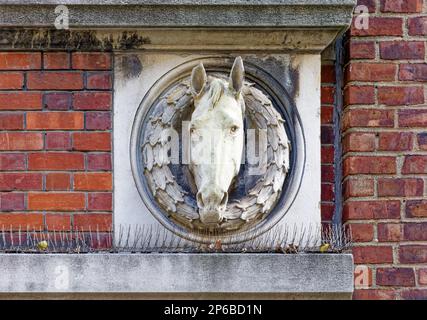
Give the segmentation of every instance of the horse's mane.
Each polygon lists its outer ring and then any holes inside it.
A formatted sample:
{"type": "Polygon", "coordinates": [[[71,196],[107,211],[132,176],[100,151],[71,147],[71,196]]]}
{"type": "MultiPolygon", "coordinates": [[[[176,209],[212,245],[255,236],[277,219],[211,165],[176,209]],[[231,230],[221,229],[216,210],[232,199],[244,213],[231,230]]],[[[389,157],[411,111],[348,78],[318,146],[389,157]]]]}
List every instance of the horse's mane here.
{"type": "Polygon", "coordinates": [[[216,104],[217,104],[221,97],[224,93],[225,89],[225,81],[218,79],[215,78],[210,81],[209,86],[208,93],[207,91],[209,106],[210,104],[210,108],[214,108],[216,104]]]}

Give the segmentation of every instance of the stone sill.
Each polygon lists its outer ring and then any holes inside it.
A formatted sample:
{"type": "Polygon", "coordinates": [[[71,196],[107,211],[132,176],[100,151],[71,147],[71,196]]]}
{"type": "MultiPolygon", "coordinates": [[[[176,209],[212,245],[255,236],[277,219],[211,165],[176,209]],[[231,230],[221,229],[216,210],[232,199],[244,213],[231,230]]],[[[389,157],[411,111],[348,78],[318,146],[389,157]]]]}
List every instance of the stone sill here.
{"type": "Polygon", "coordinates": [[[30,3],[26,0],[0,0],[0,27],[52,27],[57,16],[54,11],[56,6],[60,4],[67,5],[70,14],[69,18],[70,28],[129,28],[152,27],[210,27],[247,28],[266,27],[277,28],[281,27],[294,28],[331,28],[339,30],[350,25],[352,12],[357,0],[213,0],[209,1],[191,0],[95,0],[91,1],[73,0],[35,0],[30,3]]]}
{"type": "Polygon", "coordinates": [[[353,291],[353,258],[351,254],[175,254],[103,254],[0,254],[0,298],[9,299],[18,297],[39,298],[166,298],[170,299],[183,298],[196,298],[293,299],[350,299],[353,291]]]}

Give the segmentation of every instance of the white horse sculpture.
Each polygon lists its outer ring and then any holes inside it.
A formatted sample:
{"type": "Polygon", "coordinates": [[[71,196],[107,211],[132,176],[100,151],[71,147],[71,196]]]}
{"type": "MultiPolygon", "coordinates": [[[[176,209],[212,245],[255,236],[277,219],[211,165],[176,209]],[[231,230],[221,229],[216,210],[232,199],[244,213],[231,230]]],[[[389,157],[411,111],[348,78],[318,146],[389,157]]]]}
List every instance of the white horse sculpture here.
{"type": "Polygon", "coordinates": [[[198,191],[196,197],[201,222],[208,225],[218,224],[222,221],[228,201],[228,191],[233,180],[239,173],[244,143],[244,131],[243,122],[245,106],[241,92],[244,78],[244,69],[242,59],[238,56],[233,65],[228,82],[222,79],[211,77],[207,77],[206,72],[202,63],[193,69],[191,79],[191,89],[194,100],[195,109],[192,115],[190,125],[190,170],[193,175],[198,191]]]}

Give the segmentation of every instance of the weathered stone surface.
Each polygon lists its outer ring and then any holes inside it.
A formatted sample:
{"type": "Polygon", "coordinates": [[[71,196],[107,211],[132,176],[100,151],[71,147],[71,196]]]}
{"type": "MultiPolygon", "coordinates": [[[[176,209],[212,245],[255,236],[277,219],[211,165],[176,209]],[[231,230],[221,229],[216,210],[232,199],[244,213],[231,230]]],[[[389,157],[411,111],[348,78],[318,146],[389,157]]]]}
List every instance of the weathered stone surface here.
{"type": "Polygon", "coordinates": [[[80,293],[104,294],[109,293],[133,294],[144,293],[162,293],[171,296],[181,293],[233,293],[250,294],[255,297],[259,294],[274,294],[288,296],[292,294],[301,297],[307,296],[318,298],[327,297],[350,298],[353,290],[353,260],[351,254],[296,254],[292,255],[272,254],[73,254],[0,254],[0,293],[40,293],[44,294],[53,293],[63,294],[80,293]]]}
{"type": "Polygon", "coordinates": [[[1,0],[0,5],[0,26],[12,26],[47,27],[52,26],[57,16],[54,10],[57,5],[67,5],[70,13],[70,27],[141,27],[145,26],[156,27],[168,26],[179,27],[264,27],[328,27],[339,28],[349,25],[355,0],[254,0],[234,0],[230,1],[224,0],[199,1],[191,0],[176,0],[172,1],[152,0],[139,1],[135,0],[118,1],[108,0],[85,1],[79,0],[57,1],[41,0],[29,2],[22,0],[1,0]]]}

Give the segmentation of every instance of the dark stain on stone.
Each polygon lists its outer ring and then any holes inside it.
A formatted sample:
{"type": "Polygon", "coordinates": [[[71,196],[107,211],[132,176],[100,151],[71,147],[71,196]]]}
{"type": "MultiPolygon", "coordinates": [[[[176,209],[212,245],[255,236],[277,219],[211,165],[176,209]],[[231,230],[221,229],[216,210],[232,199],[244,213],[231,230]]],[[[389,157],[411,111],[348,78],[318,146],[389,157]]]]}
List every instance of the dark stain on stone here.
{"type": "Polygon", "coordinates": [[[267,72],[281,84],[287,91],[292,98],[294,98],[298,91],[298,83],[299,75],[298,70],[294,70],[291,65],[292,58],[288,61],[284,61],[273,56],[262,57],[256,56],[249,56],[244,58],[244,59],[260,67],[267,72]]]}
{"type": "Polygon", "coordinates": [[[104,49],[101,41],[96,37],[96,33],[93,31],[83,31],[81,32],[71,32],[70,44],[71,46],[72,47],[68,49],[79,50],[87,51],[94,50],[102,50],[104,49]]]}
{"type": "Polygon", "coordinates": [[[48,30],[44,30],[39,32],[33,37],[32,44],[33,48],[40,49],[41,49],[45,48],[49,46],[49,39],[50,39],[48,30]]]}
{"type": "Polygon", "coordinates": [[[139,36],[134,32],[129,34],[125,31],[124,31],[118,41],[118,47],[117,49],[123,50],[136,49],[140,47],[145,44],[149,44],[150,43],[150,39],[146,37],[139,36]]]}
{"type": "Polygon", "coordinates": [[[0,47],[6,46],[4,47],[10,47],[13,45],[14,39],[16,32],[16,30],[14,30],[0,29],[0,47]]]}
{"type": "Polygon", "coordinates": [[[89,30],[85,31],[77,30],[37,29],[6,29],[0,30],[0,48],[9,49],[47,49],[70,50],[93,51],[111,51],[116,49],[121,50],[141,49],[142,45],[150,43],[150,39],[139,35],[135,32],[129,32],[125,31],[118,35],[116,41],[113,33],[102,37],[99,36],[95,30],[89,30]]]}
{"type": "Polygon", "coordinates": [[[124,77],[128,79],[137,77],[141,74],[143,67],[137,55],[125,55],[121,57],[121,65],[120,63],[121,72],[123,73],[124,77]]]}
{"type": "Polygon", "coordinates": [[[29,46],[32,47],[33,45],[33,39],[35,35],[36,32],[33,30],[20,30],[17,37],[15,37],[14,47],[18,49],[25,48],[29,46]]]}
{"type": "Polygon", "coordinates": [[[299,87],[299,82],[300,84],[299,77],[300,77],[298,68],[293,68],[292,65],[293,58],[291,56],[291,64],[290,62],[288,73],[289,71],[289,79],[292,84],[292,90],[289,92],[292,98],[295,99],[295,98],[299,93],[300,88],[299,87]]]}

